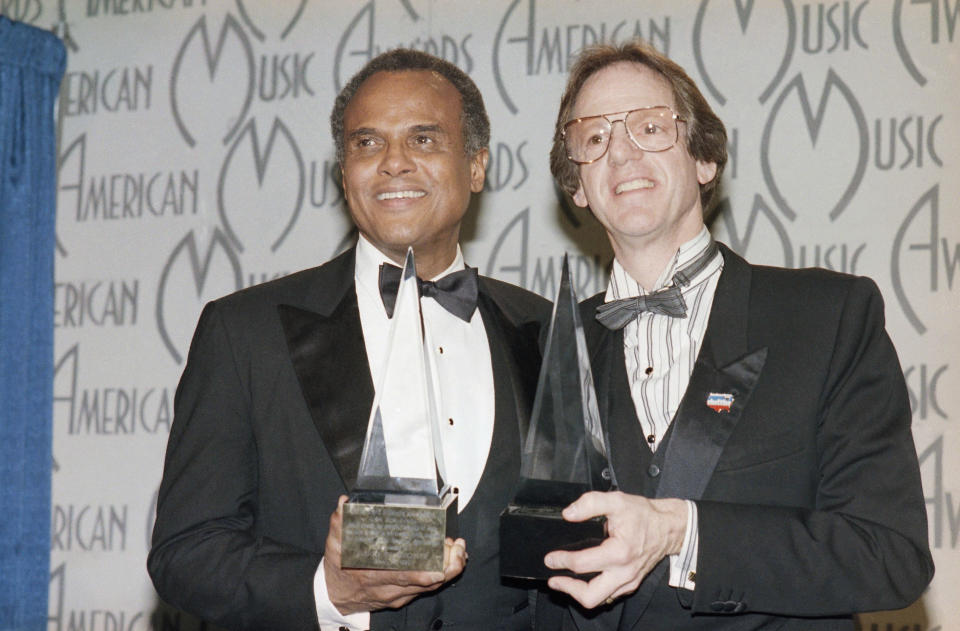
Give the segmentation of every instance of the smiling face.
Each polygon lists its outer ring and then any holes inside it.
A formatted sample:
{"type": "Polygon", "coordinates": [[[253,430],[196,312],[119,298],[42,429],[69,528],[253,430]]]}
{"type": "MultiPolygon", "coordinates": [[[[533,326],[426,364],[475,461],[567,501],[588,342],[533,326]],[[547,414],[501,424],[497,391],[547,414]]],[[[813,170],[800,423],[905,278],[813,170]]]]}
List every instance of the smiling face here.
{"type": "Polygon", "coordinates": [[[472,157],[465,154],[461,117],[462,110],[460,94],[450,82],[432,71],[377,72],[363,83],[344,111],[344,156],[342,166],[344,193],[351,215],[361,234],[381,251],[397,262],[402,262],[408,246],[414,247],[419,275],[428,278],[446,268],[455,257],[461,222],[470,201],[470,193],[482,191],[488,154],[485,148],[472,157]]]}
{"type": "MultiPolygon", "coordinates": [[[[716,174],[716,163],[697,161],[689,154],[684,141],[684,123],[680,123],[680,139],[671,148],[661,152],[644,152],[628,138],[623,124],[614,122],[609,146],[605,155],[595,162],[579,166],[579,186],[572,199],[581,207],[588,206],[606,230],[618,259],[627,254],[655,246],[658,251],[675,251],[681,244],[697,235],[703,222],[699,185],[710,181],[716,174]]],[[[577,97],[572,113],[572,118],[624,111],[642,107],[664,105],[676,110],[672,89],[666,79],[640,63],[619,62],[601,69],[587,79],[577,97]]]]}

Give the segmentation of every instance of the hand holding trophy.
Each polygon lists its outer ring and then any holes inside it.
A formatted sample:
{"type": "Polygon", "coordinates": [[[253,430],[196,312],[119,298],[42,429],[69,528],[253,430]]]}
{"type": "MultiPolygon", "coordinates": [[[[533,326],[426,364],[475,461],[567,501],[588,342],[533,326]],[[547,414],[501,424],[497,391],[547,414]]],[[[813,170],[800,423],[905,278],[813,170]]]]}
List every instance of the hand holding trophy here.
{"type": "Polygon", "coordinates": [[[606,436],[600,420],[590,363],[576,296],[570,281],[568,259],[564,255],[559,291],[555,304],[533,406],[530,425],[521,458],[521,475],[514,501],[502,512],[500,520],[500,567],[502,576],[515,578],[546,579],[561,572],[548,569],[543,563],[544,555],[553,550],[577,550],[598,545],[605,537],[605,519],[600,517],[577,523],[564,521],[561,514],[562,509],[588,491],[608,491],[616,488],[606,436]]]}
{"type": "Polygon", "coordinates": [[[444,567],[444,539],[456,535],[457,497],[446,482],[442,451],[439,441],[439,425],[433,377],[434,367],[425,345],[413,250],[408,249],[392,318],[382,378],[374,398],[356,484],[343,508],[341,551],[341,568],[442,571],[444,567]]]}

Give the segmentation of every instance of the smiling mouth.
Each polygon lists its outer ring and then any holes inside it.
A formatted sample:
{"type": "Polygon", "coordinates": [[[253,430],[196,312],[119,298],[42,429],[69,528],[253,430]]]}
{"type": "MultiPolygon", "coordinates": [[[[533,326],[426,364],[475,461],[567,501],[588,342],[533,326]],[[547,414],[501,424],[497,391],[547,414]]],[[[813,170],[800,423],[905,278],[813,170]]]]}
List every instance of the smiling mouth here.
{"type": "Polygon", "coordinates": [[[375,198],[379,201],[397,199],[420,198],[426,196],[426,192],[422,191],[407,190],[405,191],[391,191],[377,194],[375,198]]]}
{"type": "Polygon", "coordinates": [[[626,192],[654,187],[654,182],[645,178],[638,179],[632,180],[617,185],[614,193],[618,195],[626,192]]]}

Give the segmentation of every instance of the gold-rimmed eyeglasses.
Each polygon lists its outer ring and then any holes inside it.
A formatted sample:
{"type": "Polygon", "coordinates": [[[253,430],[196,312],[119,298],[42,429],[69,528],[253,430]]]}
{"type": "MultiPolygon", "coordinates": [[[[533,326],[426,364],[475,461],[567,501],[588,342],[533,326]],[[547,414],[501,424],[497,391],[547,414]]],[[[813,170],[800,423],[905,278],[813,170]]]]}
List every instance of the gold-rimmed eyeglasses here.
{"type": "Polygon", "coordinates": [[[669,149],[677,142],[679,135],[678,122],[686,122],[667,106],[650,106],[626,111],[595,115],[573,119],[564,124],[562,131],[568,159],[578,165],[589,164],[598,160],[604,156],[609,147],[614,122],[623,122],[628,138],[641,150],[651,152],[660,152],[669,149]]]}

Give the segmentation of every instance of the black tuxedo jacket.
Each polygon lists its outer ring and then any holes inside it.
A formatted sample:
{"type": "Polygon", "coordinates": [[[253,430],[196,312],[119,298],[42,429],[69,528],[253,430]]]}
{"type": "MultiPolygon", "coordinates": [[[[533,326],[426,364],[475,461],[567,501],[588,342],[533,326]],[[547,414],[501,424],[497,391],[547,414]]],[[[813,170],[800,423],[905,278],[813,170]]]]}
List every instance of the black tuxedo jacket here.
{"type": "MultiPolygon", "coordinates": [[[[229,629],[313,629],[317,627],[313,582],[338,497],[354,485],[374,392],[367,360],[354,287],[354,253],[352,249],[322,266],[244,290],[210,303],[202,312],[177,393],[148,567],[159,595],[171,604],[229,629]]],[[[467,630],[474,619],[485,629],[511,616],[527,602],[527,592],[502,586],[497,579],[497,517],[516,481],[507,477],[518,470],[521,433],[527,422],[539,367],[538,336],[550,304],[538,296],[498,281],[481,278],[478,305],[490,344],[495,384],[495,444],[491,449],[480,487],[461,517],[461,535],[466,538],[470,561],[455,585],[417,599],[400,610],[372,614],[371,628],[426,628],[437,619],[459,621],[467,630]]]]}
{"type": "Polygon", "coordinates": [[[818,269],[789,270],[751,265],[721,245],[724,262],[703,344],[688,387],[665,441],[655,455],[645,445],[630,396],[624,362],[622,331],[610,332],[594,319],[602,293],[581,303],[582,315],[593,364],[601,415],[610,433],[613,467],[622,491],[649,496],[696,499],[699,518],[699,550],[696,588],[692,592],[667,586],[668,566],[663,560],[634,594],[601,611],[583,612],[574,607],[560,614],[552,605],[564,602],[555,594],[537,603],[540,629],[684,630],[689,629],[853,629],[852,613],[905,607],[919,597],[934,572],[927,541],[926,515],[915,448],[910,430],[911,412],[899,361],[884,328],[882,299],[873,281],[818,269]],[[716,412],[705,404],[710,393],[731,394],[735,399],[729,412],[716,412]]]}

